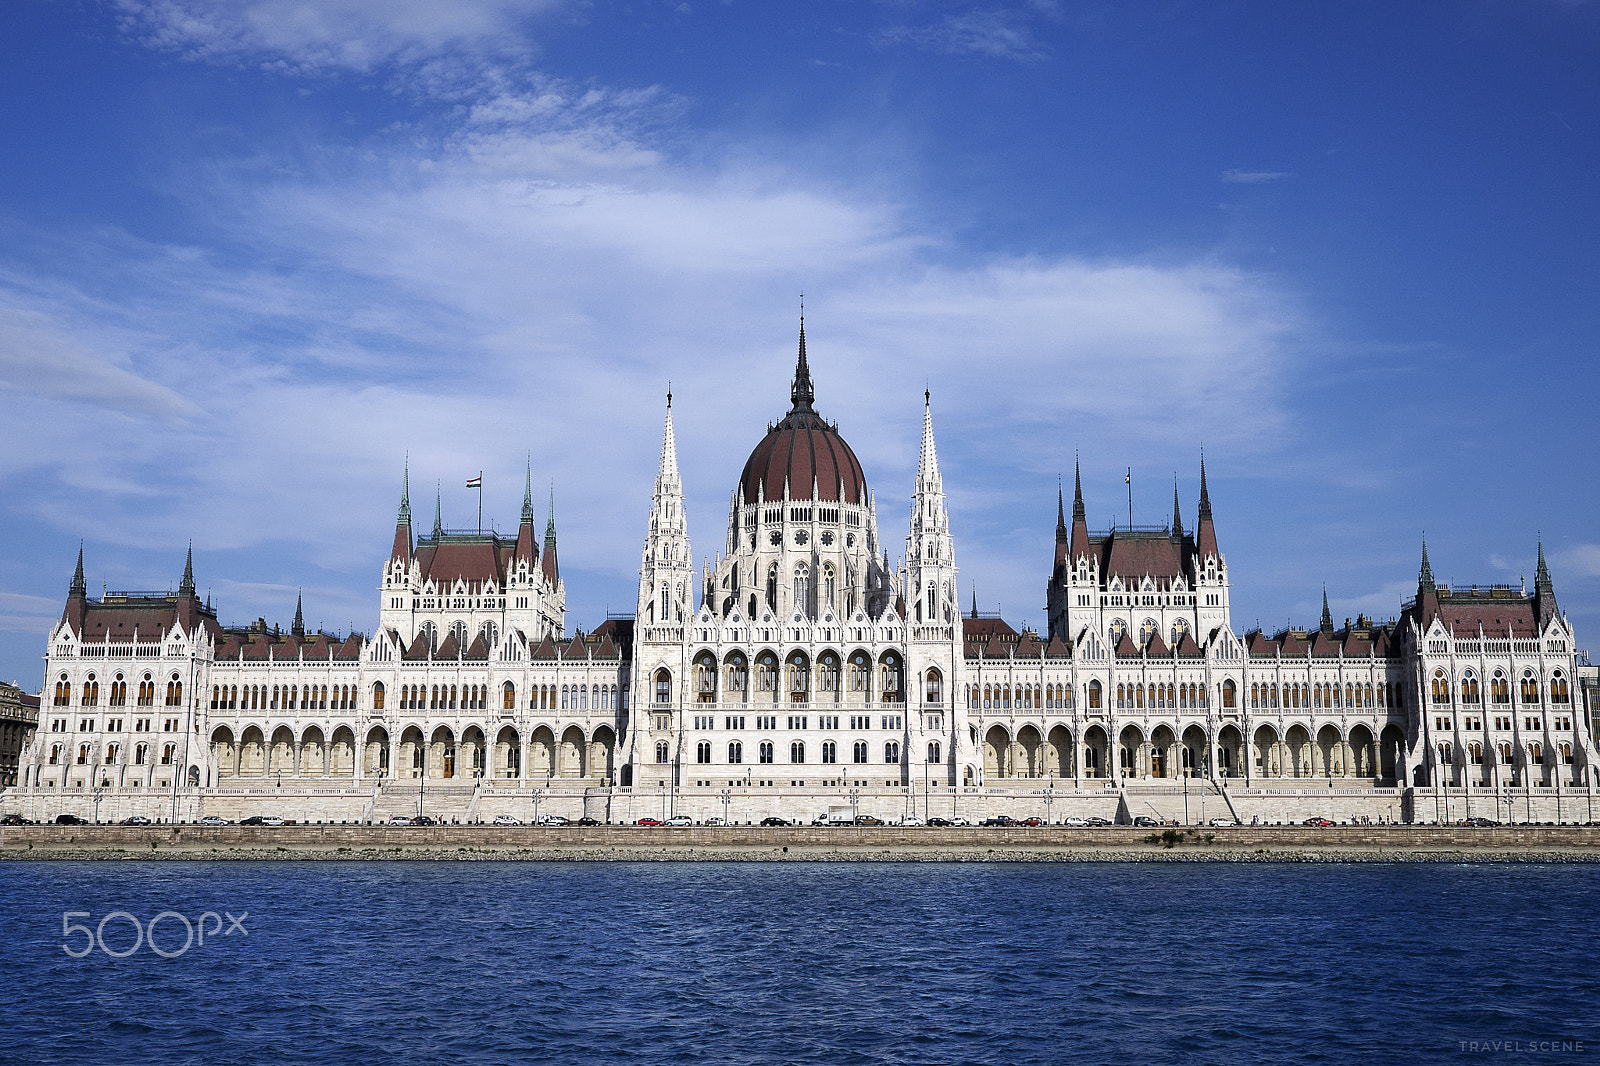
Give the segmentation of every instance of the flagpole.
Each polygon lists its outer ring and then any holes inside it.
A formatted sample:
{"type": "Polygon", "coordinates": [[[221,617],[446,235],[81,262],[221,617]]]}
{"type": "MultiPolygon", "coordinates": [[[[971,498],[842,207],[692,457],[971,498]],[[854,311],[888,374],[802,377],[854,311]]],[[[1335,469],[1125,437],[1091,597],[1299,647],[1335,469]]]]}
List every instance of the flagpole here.
{"type": "Polygon", "coordinates": [[[1125,480],[1128,491],[1129,516],[1130,520],[1130,534],[1133,530],[1134,525],[1133,520],[1133,508],[1131,488],[1131,467],[1129,467],[1125,480]]]}
{"type": "Polygon", "coordinates": [[[482,527],[482,471],[480,468],[480,473],[477,480],[477,486],[479,494],[478,509],[478,533],[481,537],[482,527]]]}

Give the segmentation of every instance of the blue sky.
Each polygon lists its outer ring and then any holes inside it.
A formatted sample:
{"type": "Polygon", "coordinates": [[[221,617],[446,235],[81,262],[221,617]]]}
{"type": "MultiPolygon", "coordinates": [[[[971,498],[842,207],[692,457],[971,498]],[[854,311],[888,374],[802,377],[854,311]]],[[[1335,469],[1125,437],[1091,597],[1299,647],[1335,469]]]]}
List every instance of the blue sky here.
{"type": "Polygon", "coordinates": [[[1191,524],[1203,446],[1238,627],[1315,623],[1324,584],[1336,616],[1392,616],[1414,588],[1422,531],[1441,581],[1530,583],[1540,532],[1581,645],[1600,620],[1600,510],[1592,452],[1600,343],[1600,4],[1575,2],[1282,3],[647,0],[16,0],[0,17],[0,386],[7,418],[0,505],[11,547],[0,559],[0,675],[38,686],[45,633],[58,613],[81,538],[92,590],[172,586],[192,539],[198,579],[228,622],[287,621],[303,588],[308,624],[370,631],[406,455],[424,522],[439,482],[448,526],[476,522],[468,476],[485,471],[484,516],[512,527],[531,459],[541,525],[553,483],[572,627],[630,608],[669,379],[696,552],[722,545],[729,492],[748,451],[785,408],[802,290],[818,401],[862,458],[891,551],[903,542],[925,384],[931,389],[966,598],[1039,626],[1058,479],[1081,454],[1091,527],[1128,521],[1123,470],[1133,468],[1136,522],[1166,520],[1175,476],[1191,524]]]}

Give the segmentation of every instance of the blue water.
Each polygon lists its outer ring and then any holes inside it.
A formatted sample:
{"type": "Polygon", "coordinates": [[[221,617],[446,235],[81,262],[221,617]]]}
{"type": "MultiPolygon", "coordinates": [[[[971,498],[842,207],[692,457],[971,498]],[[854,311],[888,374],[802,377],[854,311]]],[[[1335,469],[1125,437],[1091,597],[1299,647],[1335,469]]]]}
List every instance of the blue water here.
{"type": "MultiPolygon", "coordinates": [[[[1595,1018],[1600,1002],[1600,868],[1550,865],[766,864],[263,863],[0,863],[0,984],[8,998],[0,1061],[73,1064],[171,1062],[248,1064],[373,1062],[568,1063],[1238,1063],[1454,1062],[1505,1056],[1462,1050],[1460,1041],[1582,1041],[1589,1056],[1600,1044],[1595,1018]],[[158,913],[243,915],[242,928],[166,960],[143,946],[127,958],[66,956],[86,939],[62,936],[62,911],[88,911],[90,928],[118,909],[146,922],[158,913]]],[[[122,953],[136,943],[132,924],[115,917],[101,931],[106,950],[122,953]]],[[[157,945],[172,954],[185,943],[183,923],[168,916],[156,930],[157,945]]]]}

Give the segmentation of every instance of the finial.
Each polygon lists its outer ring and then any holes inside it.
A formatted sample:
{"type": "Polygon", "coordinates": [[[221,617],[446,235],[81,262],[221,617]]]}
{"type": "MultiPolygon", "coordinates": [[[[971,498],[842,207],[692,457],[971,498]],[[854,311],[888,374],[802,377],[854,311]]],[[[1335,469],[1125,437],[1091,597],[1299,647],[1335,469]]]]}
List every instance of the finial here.
{"type": "Polygon", "coordinates": [[[672,389],[670,379],[669,380],[666,395],[666,406],[670,409],[672,405],[672,389]]]}

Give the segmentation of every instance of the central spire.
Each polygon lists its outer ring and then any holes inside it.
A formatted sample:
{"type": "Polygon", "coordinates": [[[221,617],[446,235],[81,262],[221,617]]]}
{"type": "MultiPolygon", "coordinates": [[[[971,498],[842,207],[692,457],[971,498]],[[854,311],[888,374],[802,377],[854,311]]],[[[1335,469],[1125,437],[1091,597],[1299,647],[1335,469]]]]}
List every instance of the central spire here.
{"type": "Polygon", "coordinates": [[[792,409],[790,413],[813,413],[814,389],[807,361],[803,308],[802,302],[797,364],[791,390],[792,409]]]}

